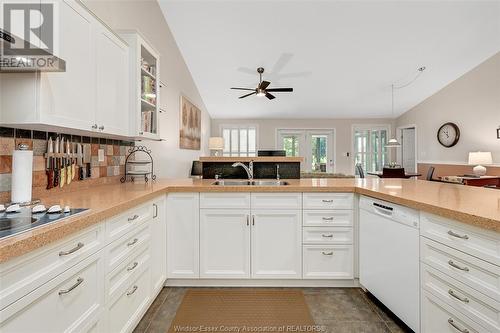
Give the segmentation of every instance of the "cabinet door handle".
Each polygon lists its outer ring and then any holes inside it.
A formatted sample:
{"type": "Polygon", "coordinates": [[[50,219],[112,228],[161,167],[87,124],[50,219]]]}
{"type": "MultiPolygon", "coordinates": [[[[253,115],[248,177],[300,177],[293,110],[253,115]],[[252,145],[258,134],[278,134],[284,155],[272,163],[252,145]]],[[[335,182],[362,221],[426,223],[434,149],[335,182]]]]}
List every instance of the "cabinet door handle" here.
{"type": "Polygon", "coordinates": [[[469,299],[465,297],[462,297],[458,295],[451,289],[449,289],[448,292],[449,296],[450,295],[456,299],[460,301],[465,303],[469,303],[469,299]]]}
{"type": "Polygon", "coordinates": [[[139,215],[135,214],[133,217],[129,217],[128,220],[128,222],[131,222],[137,219],[138,217],[139,219],[139,215]]]}
{"type": "Polygon", "coordinates": [[[322,220],[327,221],[333,221],[334,217],[322,217],[322,220]]]}
{"type": "Polygon", "coordinates": [[[469,268],[465,266],[463,267],[456,264],[451,260],[450,261],[449,259],[448,264],[451,266],[457,269],[468,272],[469,270],[469,268]]]}
{"type": "Polygon", "coordinates": [[[469,330],[465,328],[461,328],[456,324],[452,318],[449,318],[448,321],[449,324],[458,331],[464,333],[469,333],[469,330]]]}
{"type": "Polygon", "coordinates": [[[451,236],[458,238],[467,240],[468,238],[469,240],[469,236],[465,234],[463,235],[458,234],[451,230],[450,229],[447,233],[451,236]]]}
{"type": "Polygon", "coordinates": [[[59,252],[59,256],[65,256],[73,253],[79,250],[84,247],[84,243],[80,242],[75,246],[75,247],[67,251],[61,251],[59,252]]]}
{"type": "Polygon", "coordinates": [[[330,200],[324,199],[321,201],[324,203],[333,203],[333,199],[328,199],[330,200]]]}
{"type": "Polygon", "coordinates": [[[153,204],[154,209],[154,213],[153,218],[156,218],[158,215],[158,206],[155,204],[153,204]]]}
{"type": "Polygon", "coordinates": [[[246,218],[246,225],[249,226],[249,215],[247,215],[246,218]]]}
{"type": "Polygon", "coordinates": [[[133,294],[137,291],[138,287],[137,285],[134,285],[130,291],[126,293],[127,296],[131,296],[133,294]]]}
{"type": "Polygon", "coordinates": [[[333,234],[327,234],[329,235],[325,234],[322,234],[322,237],[327,238],[333,238],[333,234]]]}
{"type": "Polygon", "coordinates": [[[59,295],[61,295],[69,293],[76,288],[82,283],[83,283],[84,279],[80,277],[79,276],[76,283],[67,289],[63,289],[58,292],[59,295]]]}
{"type": "Polygon", "coordinates": [[[127,267],[127,271],[131,271],[135,269],[138,265],[138,262],[134,262],[133,265],[132,265],[129,267],[127,267]]]}
{"type": "Polygon", "coordinates": [[[133,241],[132,241],[128,243],[127,244],[128,247],[132,246],[138,242],[138,238],[134,238],[133,241]]]}
{"type": "Polygon", "coordinates": [[[255,224],[255,215],[252,215],[252,226],[256,225],[255,224]]]}
{"type": "Polygon", "coordinates": [[[322,254],[328,256],[329,256],[333,255],[333,251],[327,252],[322,251],[322,254]]]}

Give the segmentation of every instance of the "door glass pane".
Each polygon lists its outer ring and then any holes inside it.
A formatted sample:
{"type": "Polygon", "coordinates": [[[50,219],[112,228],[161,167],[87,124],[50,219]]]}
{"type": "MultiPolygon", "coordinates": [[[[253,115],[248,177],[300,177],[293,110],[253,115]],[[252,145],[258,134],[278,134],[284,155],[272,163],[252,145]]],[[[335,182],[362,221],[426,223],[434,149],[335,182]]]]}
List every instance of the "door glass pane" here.
{"type": "Polygon", "coordinates": [[[239,138],[239,130],[237,129],[231,129],[231,146],[230,150],[231,156],[238,156],[239,138]]]}
{"type": "Polygon", "coordinates": [[[240,129],[239,134],[240,139],[239,140],[239,146],[240,156],[248,156],[247,145],[247,129],[240,129]]]}
{"type": "Polygon", "coordinates": [[[328,136],[324,135],[311,135],[311,147],[312,153],[311,170],[314,172],[327,172],[327,144],[328,136]]]}
{"type": "Polygon", "coordinates": [[[223,152],[223,156],[230,156],[230,130],[228,129],[224,129],[223,131],[224,147],[223,152]]]}
{"type": "Polygon", "coordinates": [[[299,141],[297,137],[295,136],[286,136],[284,137],[283,138],[283,148],[286,152],[286,156],[293,156],[291,157],[299,156],[299,141]]]}

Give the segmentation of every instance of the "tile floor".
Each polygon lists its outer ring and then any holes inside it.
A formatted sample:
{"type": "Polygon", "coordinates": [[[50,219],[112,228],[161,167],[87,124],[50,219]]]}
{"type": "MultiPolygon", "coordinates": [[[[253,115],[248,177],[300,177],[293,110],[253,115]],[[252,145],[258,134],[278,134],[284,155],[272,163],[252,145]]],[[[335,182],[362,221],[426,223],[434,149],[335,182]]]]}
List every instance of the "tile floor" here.
{"type": "MultiPolygon", "coordinates": [[[[393,320],[391,315],[377,302],[358,288],[302,288],[308,305],[316,324],[325,326],[324,332],[355,333],[377,333],[381,332],[392,333],[405,332],[406,328],[399,322],[393,320]]],[[[164,288],[153,303],[136,328],[134,333],[166,333],[187,288],[164,288]]]]}

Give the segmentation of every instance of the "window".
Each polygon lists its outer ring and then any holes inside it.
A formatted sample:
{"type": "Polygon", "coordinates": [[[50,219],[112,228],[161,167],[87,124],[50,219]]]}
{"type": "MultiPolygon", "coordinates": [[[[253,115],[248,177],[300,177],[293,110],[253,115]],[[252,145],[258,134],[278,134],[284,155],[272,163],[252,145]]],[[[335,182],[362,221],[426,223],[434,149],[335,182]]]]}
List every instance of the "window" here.
{"type": "Polygon", "coordinates": [[[224,142],[223,156],[256,156],[256,145],[257,130],[255,126],[241,126],[221,125],[221,131],[224,142]]]}
{"type": "MultiPolygon", "coordinates": [[[[385,145],[387,141],[388,131],[388,127],[384,126],[382,127],[354,127],[353,131],[354,151],[354,161],[355,165],[360,164],[365,172],[370,172],[381,171],[383,167],[388,161],[388,151],[385,145]]],[[[356,175],[359,173],[355,170],[356,175]]]]}
{"type": "Polygon", "coordinates": [[[334,154],[333,133],[332,129],[313,130],[283,129],[277,130],[277,138],[278,148],[285,150],[287,156],[299,156],[304,157],[304,161],[301,166],[304,171],[311,172],[334,172],[334,154]]]}

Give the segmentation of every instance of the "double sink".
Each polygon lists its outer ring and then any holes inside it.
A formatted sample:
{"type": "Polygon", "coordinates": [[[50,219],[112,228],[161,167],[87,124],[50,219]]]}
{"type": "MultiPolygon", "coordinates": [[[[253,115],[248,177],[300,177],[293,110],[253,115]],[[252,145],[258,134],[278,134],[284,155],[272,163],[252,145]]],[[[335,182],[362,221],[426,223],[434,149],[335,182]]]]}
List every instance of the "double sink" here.
{"type": "Polygon", "coordinates": [[[285,181],[275,180],[218,180],[214,182],[213,181],[212,185],[223,186],[283,186],[290,185],[290,183],[285,181]]]}

